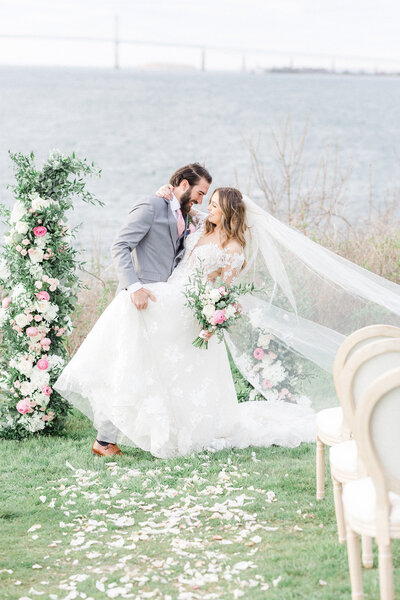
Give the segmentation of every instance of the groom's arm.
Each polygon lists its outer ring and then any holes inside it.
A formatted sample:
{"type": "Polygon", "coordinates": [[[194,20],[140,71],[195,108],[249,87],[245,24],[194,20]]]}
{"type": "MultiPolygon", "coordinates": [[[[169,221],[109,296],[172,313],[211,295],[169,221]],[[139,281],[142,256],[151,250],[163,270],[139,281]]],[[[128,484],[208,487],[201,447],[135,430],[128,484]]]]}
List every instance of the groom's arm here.
{"type": "Polygon", "coordinates": [[[151,204],[147,202],[141,202],[133,207],[129,214],[127,219],[121,228],[114,242],[111,247],[111,255],[118,272],[119,279],[121,287],[134,291],[142,286],[137,273],[134,268],[131,255],[132,251],[147,234],[153,222],[154,216],[154,210],[151,204]]]}

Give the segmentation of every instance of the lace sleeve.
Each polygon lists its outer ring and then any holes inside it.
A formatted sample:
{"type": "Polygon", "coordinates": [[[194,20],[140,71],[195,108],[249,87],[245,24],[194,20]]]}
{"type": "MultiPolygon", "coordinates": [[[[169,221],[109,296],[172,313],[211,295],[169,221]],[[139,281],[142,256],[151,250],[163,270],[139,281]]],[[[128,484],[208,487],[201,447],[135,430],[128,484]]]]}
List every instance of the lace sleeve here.
{"type": "Polygon", "coordinates": [[[203,224],[207,216],[207,214],[202,211],[199,210],[192,207],[191,211],[189,213],[194,226],[198,228],[203,224]]]}
{"type": "Polygon", "coordinates": [[[228,247],[225,249],[222,272],[221,276],[227,286],[231,285],[232,281],[238,276],[243,266],[244,262],[244,256],[243,252],[241,248],[234,246],[236,247],[228,247]]]}

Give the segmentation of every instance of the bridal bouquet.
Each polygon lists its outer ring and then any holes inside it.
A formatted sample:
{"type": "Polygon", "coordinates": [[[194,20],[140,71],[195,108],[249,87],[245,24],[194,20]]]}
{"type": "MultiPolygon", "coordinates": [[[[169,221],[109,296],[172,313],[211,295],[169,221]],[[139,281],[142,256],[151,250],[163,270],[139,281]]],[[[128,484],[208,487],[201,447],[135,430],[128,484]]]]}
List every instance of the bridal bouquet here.
{"type": "Polygon", "coordinates": [[[204,271],[201,267],[195,271],[194,275],[190,277],[184,293],[187,300],[186,304],[194,313],[202,329],[199,335],[192,343],[194,347],[208,349],[208,341],[206,338],[208,332],[216,333],[218,340],[222,342],[224,330],[227,330],[241,318],[241,307],[238,301],[239,297],[247,293],[252,293],[255,289],[254,284],[246,284],[232,285],[228,288],[222,279],[217,278],[213,285],[207,280],[204,271]]]}

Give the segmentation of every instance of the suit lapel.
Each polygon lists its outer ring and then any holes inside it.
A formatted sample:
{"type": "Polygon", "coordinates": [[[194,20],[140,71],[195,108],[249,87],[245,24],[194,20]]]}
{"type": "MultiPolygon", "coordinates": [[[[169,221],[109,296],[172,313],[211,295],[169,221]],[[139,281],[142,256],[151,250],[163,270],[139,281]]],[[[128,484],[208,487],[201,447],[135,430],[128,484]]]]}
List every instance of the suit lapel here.
{"type": "Polygon", "coordinates": [[[171,237],[175,250],[178,242],[178,236],[177,225],[176,220],[171,210],[169,202],[165,200],[167,207],[167,215],[170,232],[171,237]]]}

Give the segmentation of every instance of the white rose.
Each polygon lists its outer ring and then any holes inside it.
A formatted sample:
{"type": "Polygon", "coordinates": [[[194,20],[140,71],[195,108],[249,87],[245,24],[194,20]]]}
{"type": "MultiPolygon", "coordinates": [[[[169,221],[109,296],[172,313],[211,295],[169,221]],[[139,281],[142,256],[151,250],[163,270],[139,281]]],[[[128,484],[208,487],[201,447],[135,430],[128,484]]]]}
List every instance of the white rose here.
{"type": "Polygon", "coordinates": [[[26,376],[30,376],[30,375],[32,371],[32,363],[29,361],[25,359],[20,359],[15,366],[20,373],[26,376]]]}
{"type": "Polygon", "coordinates": [[[50,369],[63,367],[62,366],[64,365],[64,360],[61,356],[57,355],[53,354],[55,355],[48,356],[48,360],[49,366],[50,369]]]}
{"type": "Polygon", "coordinates": [[[42,419],[41,413],[36,412],[29,414],[22,415],[19,422],[23,424],[28,431],[33,433],[37,431],[41,430],[45,428],[45,423],[42,419]]]}
{"type": "Polygon", "coordinates": [[[21,393],[25,396],[27,396],[31,395],[32,391],[32,385],[30,381],[23,381],[21,384],[20,389],[21,393]]]}
{"type": "Polygon", "coordinates": [[[38,196],[32,200],[32,206],[33,210],[37,211],[43,208],[47,208],[51,205],[51,201],[43,199],[38,196]]]}
{"type": "Polygon", "coordinates": [[[58,306],[49,302],[46,302],[47,305],[45,310],[43,311],[42,311],[45,318],[48,322],[53,321],[56,317],[59,310],[58,306]]]}
{"type": "Polygon", "coordinates": [[[48,385],[50,380],[50,375],[47,371],[41,370],[36,366],[32,369],[31,380],[33,387],[33,389],[40,389],[43,387],[48,385]]]}
{"type": "Polygon", "coordinates": [[[218,289],[212,289],[209,294],[210,299],[215,303],[216,302],[220,300],[221,296],[220,291],[219,293],[218,289]]]}
{"type": "Polygon", "coordinates": [[[21,201],[17,201],[14,206],[11,213],[10,217],[10,221],[11,223],[15,223],[19,221],[23,216],[27,214],[27,210],[25,206],[21,201]]]}
{"type": "Polygon", "coordinates": [[[20,234],[25,234],[28,232],[29,228],[29,224],[23,221],[18,221],[15,225],[15,230],[20,234]]]}
{"type": "Polygon", "coordinates": [[[213,305],[209,304],[208,304],[203,308],[202,312],[206,319],[210,319],[212,315],[213,315],[215,311],[215,307],[213,305]]]}
{"type": "Polygon", "coordinates": [[[34,248],[33,247],[32,252],[29,253],[30,260],[31,258],[32,263],[36,264],[42,262],[43,260],[44,253],[42,249],[38,248],[34,248]]]}
{"type": "Polygon", "coordinates": [[[263,348],[268,348],[269,344],[270,344],[271,338],[269,335],[264,334],[260,334],[258,338],[258,345],[263,348]]]}
{"type": "Polygon", "coordinates": [[[48,162],[57,162],[63,158],[64,156],[59,149],[52,149],[49,153],[48,162]]]}
{"type": "Polygon", "coordinates": [[[15,321],[18,326],[18,327],[22,328],[28,325],[29,321],[26,315],[27,314],[21,313],[15,316],[15,321]]]}
{"type": "Polygon", "coordinates": [[[17,298],[26,293],[26,290],[23,284],[21,283],[20,283],[16,285],[12,292],[12,296],[14,299],[17,298]]]}

